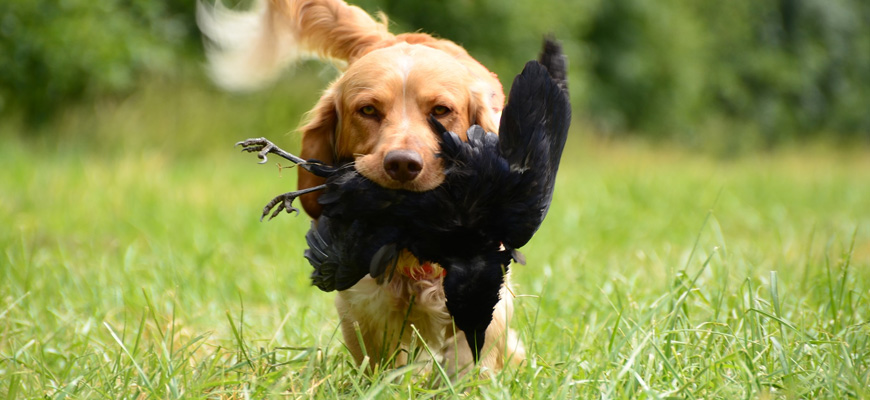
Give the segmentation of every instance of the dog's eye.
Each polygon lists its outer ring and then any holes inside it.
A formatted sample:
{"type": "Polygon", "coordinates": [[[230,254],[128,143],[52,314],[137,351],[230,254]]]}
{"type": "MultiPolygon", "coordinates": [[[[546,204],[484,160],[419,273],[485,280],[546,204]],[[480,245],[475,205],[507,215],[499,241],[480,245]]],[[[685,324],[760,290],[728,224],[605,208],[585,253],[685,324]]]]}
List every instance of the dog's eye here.
{"type": "Polygon", "coordinates": [[[442,116],[447,114],[451,111],[448,107],[439,105],[434,107],[433,108],[431,112],[433,115],[438,116],[442,116]]]}
{"type": "Polygon", "coordinates": [[[375,107],[371,105],[366,105],[359,110],[360,113],[367,116],[374,116],[378,113],[375,107]]]}

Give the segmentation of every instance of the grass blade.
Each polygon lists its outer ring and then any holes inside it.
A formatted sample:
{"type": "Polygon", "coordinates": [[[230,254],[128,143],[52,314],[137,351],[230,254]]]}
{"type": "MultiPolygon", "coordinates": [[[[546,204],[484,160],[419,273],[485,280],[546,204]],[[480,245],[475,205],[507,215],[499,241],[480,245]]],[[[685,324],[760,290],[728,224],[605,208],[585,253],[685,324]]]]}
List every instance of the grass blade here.
{"type": "Polygon", "coordinates": [[[131,361],[136,369],[139,373],[141,378],[144,382],[146,387],[152,395],[156,395],[155,390],[147,376],[144,371],[133,356],[133,355],[127,348],[108,323],[109,322],[104,322],[103,324],[107,329],[112,337],[121,348],[131,361]]]}

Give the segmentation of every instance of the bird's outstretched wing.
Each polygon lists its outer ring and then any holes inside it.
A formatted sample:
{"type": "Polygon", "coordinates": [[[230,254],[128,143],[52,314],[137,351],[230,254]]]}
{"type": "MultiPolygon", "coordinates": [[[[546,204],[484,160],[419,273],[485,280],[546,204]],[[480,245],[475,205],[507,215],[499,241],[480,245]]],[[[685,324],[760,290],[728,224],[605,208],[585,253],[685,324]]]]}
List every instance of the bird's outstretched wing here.
{"type": "Polygon", "coordinates": [[[368,274],[381,280],[390,266],[394,266],[401,248],[397,245],[406,227],[395,216],[401,213],[405,192],[385,189],[362,176],[351,166],[339,167],[325,182],[326,188],[318,200],[324,207],[322,216],[313,224],[305,237],[310,248],[304,253],[314,269],[311,276],[313,284],[322,290],[327,291],[348,289],[368,274]]]}
{"type": "Polygon", "coordinates": [[[306,235],[308,247],[303,254],[314,269],[311,275],[312,284],[324,291],[347,290],[368,274],[380,280],[385,277],[390,266],[394,267],[401,249],[396,245],[400,228],[382,224],[370,224],[364,219],[334,221],[326,216],[321,216],[318,221],[312,221],[311,227],[306,235]]]}
{"type": "MultiPolygon", "coordinates": [[[[507,161],[512,174],[511,186],[515,188],[505,201],[501,227],[506,234],[503,242],[513,248],[519,248],[527,243],[540,226],[549,208],[555,185],[556,176],[571,120],[571,109],[567,92],[562,87],[564,73],[559,74],[559,64],[555,64],[556,80],[546,66],[536,61],[529,61],[522,73],[515,78],[500,122],[499,147],[502,155],[507,161]]],[[[546,59],[551,61],[559,59],[560,55],[550,55],[546,59]]]]}

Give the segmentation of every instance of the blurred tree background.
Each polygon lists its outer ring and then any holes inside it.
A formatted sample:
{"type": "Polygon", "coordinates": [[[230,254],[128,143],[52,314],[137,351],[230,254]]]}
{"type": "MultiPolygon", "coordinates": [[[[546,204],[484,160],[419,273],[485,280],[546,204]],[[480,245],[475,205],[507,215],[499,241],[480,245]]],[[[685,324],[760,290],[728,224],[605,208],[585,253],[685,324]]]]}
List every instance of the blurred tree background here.
{"type": "MultiPolygon", "coordinates": [[[[553,32],[564,44],[571,63],[571,83],[576,119],[601,135],[665,139],[698,146],[714,143],[726,149],[759,148],[820,138],[842,143],[870,142],[870,2],[863,0],[734,0],[724,2],[681,0],[541,0],[530,2],[506,2],[498,0],[362,0],[352,2],[372,13],[383,11],[391,18],[392,32],[423,31],[457,41],[500,76],[507,87],[523,63],[537,53],[542,35],[553,32]]],[[[51,121],[60,111],[72,105],[131,95],[152,78],[209,84],[203,77],[201,39],[195,25],[195,2],[188,0],[5,0],[0,3],[0,118],[17,118],[32,126],[51,121]]]]}

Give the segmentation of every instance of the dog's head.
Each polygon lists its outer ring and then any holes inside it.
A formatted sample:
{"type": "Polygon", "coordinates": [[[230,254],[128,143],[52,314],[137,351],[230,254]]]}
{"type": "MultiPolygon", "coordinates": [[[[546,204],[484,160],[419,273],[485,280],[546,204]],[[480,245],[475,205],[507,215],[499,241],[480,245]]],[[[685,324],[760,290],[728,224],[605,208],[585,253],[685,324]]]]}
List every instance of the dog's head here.
{"type": "MultiPolygon", "coordinates": [[[[432,114],[448,129],[454,132],[465,132],[471,124],[480,124],[485,130],[496,132],[504,97],[502,86],[496,77],[455,43],[420,33],[392,34],[388,32],[386,19],[376,20],[360,8],[338,0],[263,1],[250,11],[238,12],[223,8],[219,2],[211,8],[198,1],[197,22],[206,36],[212,76],[223,86],[237,91],[256,88],[276,78],[282,69],[304,56],[336,61],[346,69],[344,74],[329,86],[301,129],[303,135],[301,157],[335,165],[351,161],[362,175],[386,188],[425,191],[436,188],[444,179],[443,169],[437,155],[439,141],[426,120],[432,114]]],[[[321,212],[316,193],[301,196],[302,206],[311,217],[318,218],[321,212]]],[[[299,168],[299,189],[305,189],[324,183],[321,179],[299,168]]]]}
{"type": "MultiPolygon", "coordinates": [[[[310,114],[308,123],[301,128],[303,135],[301,157],[307,159],[316,159],[329,164],[352,162],[360,174],[385,188],[415,191],[428,191],[440,185],[444,179],[442,163],[438,157],[439,139],[426,119],[432,114],[451,132],[464,132],[473,124],[481,125],[488,131],[497,131],[498,117],[504,101],[501,85],[493,75],[454,44],[424,36],[419,44],[407,39],[371,50],[349,64],[346,72],[328,88],[310,114]]],[[[302,206],[311,217],[317,218],[322,212],[315,193],[301,197],[302,206]]],[[[299,190],[323,183],[323,179],[299,169],[299,190]]]]}

